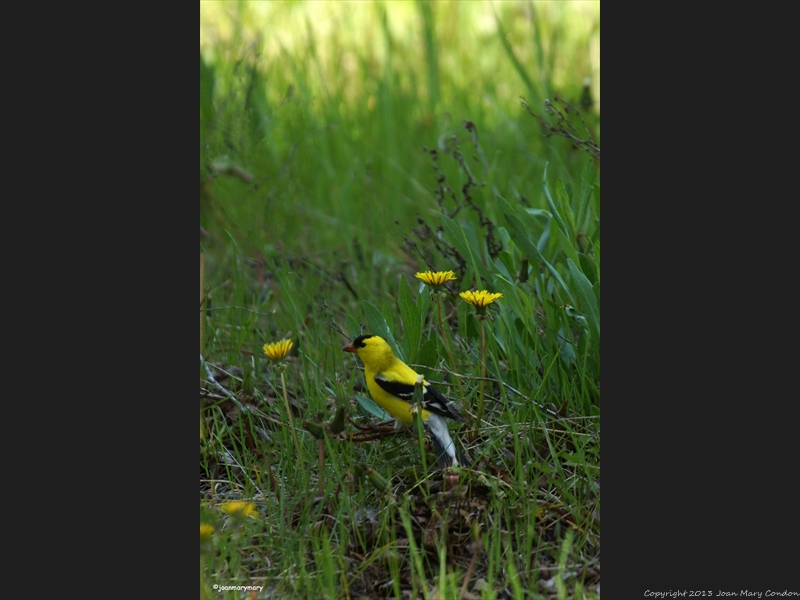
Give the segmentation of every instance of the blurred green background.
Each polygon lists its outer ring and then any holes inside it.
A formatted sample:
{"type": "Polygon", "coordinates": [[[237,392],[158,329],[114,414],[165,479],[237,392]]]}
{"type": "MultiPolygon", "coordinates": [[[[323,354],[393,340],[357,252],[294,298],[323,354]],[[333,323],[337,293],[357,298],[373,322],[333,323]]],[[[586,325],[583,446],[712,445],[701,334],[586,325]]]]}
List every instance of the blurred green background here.
{"type": "MultiPolygon", "coordinates": [[[[578,106],[586,78],[594,105],[583,115],[595,136],[599,136],[599,2],[204,2],[200,4],[201,103],[200,142],[201,224],[207,234],[200,242],[208,253],[228,244],[227,230],[245,254],[290,250],[299,254],[349,247],[357,238],[362,250],[399,255],[403,232],[416,224],[416,216],[439,214],[435,199],[436,175],[424,147],[445,150],[453,135],[461,145],[470,138],[463,121],[469,120],[476,124],[485,158],[480,161],[471,148],[463,150],[477,180],[488,184],[472,194],[491,219],[493,194],[543,208],[542,179],[546,162],[551,185],[560,176],[568,184],[578,181],[586,154],[572,148],[570,141],[557,136],[543,137],[541,125],[519,105],[522,95],[539,115],[545,99],[558,95],[578,106]]],[[[464,176],[453,159],[438,161],[451,186],[463,185],[464,176]]]]}

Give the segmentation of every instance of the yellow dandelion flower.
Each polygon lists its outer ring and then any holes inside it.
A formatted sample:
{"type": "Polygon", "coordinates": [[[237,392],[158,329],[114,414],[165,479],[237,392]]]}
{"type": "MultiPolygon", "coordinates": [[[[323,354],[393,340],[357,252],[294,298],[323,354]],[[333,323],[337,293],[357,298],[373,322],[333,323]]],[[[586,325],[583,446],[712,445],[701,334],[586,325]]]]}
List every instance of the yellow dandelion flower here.
{"type": "Polygon", "coordinates": [[[478,308],[484,308],[504,295],[501,293],[491,293],[485,290],[479,291],[466,291],[459,294],[465,301],[478,308]]]}
{"type": "Polygon", "coordinates": [[[201,523],[200,526],[200,539],[201,543],[207,542],[210,538],[215,529],[212,525],[201,523]]]}
{"type": "Polygon", "coordinates": [[[255,503],[243,501],[232,501],[221,504],[219,508],[224,512],[232,516],[241,518],[248,517],[256,518],[259,514],[256,508],[255,503]]]}
{"type": "Polygon", "coordinates": [[[290,351],[293,345],[292,340],[282,340],[278,342],[268,344],[264,344],[263,349],[265,354],[273,361],[279,361],[285,358],[290,351]]]}
{"type": "Polygon", "coordinates": [[[432,272],[430,271],[416,273],[415,276],[420,279],[426,284],[438,287],[449,281],[457,279],[455,273],[451,270],[449,271],[432,272]]]}

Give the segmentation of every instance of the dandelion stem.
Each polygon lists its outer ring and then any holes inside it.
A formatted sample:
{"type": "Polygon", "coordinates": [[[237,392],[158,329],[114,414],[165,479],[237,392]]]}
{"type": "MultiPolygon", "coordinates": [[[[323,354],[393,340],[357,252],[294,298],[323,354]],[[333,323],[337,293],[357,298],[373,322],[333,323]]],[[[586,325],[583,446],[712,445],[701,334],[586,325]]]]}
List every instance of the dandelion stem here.
{"type": "Polygon", "coordinates": [[[486,346],[485,338],[484,319],[479,317],[481,333],[481,372],[480,391],[476,426],[476,430],[478,430],[482,421],[484,406],[485,374],[486,370],[485,355],[485,344],[486,346]]]}

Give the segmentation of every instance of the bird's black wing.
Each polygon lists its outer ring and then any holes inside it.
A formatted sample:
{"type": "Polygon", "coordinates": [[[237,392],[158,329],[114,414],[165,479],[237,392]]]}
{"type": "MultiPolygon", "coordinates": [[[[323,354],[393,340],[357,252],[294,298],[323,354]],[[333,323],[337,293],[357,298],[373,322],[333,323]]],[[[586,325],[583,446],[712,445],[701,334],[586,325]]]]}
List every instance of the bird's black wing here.
{"type": "Polygon", "coordinates": [[[382,389],[389,393],[399,397],[409,402],[413,400],[414,385],[410,385],[402,382],[388,380],[380,373],[375,376],[375,380],[382,389]]]}
{"type": "MultiPolygon", "coordinates": [[[[466,417],[459,413],[439,391],[430,384],[424,388],[423,397],[423,407],[433,413],[441,416],[459,421],[466,421],[466,417]]],[[[413,394],[415,386],[400,382],[394,381],[390,381],[378,374],[375,378],[376,383],[387,392],[403,399],[409,402],[413,402],[413,394]]]]}
{"type": "Polygon", "coordinates": [[[457,421],[466,421],[466,419],[433,385],[429,384],[425,390],[423,403],[425,408],[430,411],[441,416],[451,418],[457,421]]]}

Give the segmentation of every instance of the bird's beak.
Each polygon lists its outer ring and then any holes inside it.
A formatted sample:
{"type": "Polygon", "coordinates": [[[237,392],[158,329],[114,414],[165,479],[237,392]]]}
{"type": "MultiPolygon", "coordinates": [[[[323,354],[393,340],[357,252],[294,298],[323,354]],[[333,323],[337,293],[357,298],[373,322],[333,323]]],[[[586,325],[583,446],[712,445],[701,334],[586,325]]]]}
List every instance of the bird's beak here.
{"type": "Polygon", "coordinates": [[[344,351],[354,353],[356,353],[356,349],[353,345],[352,343],[347,346],[346,346],[341,350],[344,351]]]}

